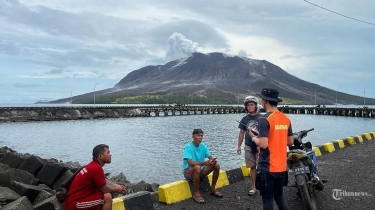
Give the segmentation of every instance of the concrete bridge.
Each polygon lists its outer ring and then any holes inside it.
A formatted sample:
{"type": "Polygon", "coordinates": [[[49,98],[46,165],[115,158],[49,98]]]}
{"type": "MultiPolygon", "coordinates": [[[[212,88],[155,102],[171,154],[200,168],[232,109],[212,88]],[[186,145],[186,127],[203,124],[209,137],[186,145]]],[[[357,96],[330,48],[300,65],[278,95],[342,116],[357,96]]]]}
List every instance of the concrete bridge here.
{"type": "MultiPolygon", "coordinates": [[[[211,114],[220,114],[245,113],[243,106],[226,106],[222,105],[212,106],[186,106],[182,105],[174,106],[168,105],[170,106],[159,105],[161,106],[68,106],[46,107],[0,107],[0,122],[41,121],[64,120],[94,119],[101,118],[113,118],[136,117],[165,116],[211,114]]],[[[370,109],[366,107],[362,108],[337,108],[315,107],[297,107],[279,106],[279,110],[287,114],[307,114],[328,115],[343,116],[360,117],[373,118],[375,114],[375,109],[370,109]]]]}

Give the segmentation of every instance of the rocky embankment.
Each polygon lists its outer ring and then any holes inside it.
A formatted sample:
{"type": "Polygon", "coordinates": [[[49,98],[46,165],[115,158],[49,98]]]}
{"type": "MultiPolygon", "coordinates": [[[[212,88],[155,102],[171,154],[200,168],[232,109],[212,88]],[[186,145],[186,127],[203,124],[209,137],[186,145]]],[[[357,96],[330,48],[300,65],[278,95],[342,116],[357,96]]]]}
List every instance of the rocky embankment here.
{"type": "Polygon", "coordinates": [[[129,107],[118,107],[104,106],[98,107],[89,106],[85,107],[0,107],[0,122],[14,122],[37,121],[43,121],[66,120],[80,120],[87,119],[110,118],[142,117],[148,115],[142,112],[139,108],[129,107]]]}
{"type": "MultiPolygon", "coordinates": [[[[21,154],[7,147],[2,147],[0,150],[0,209],[9,210],[17,209],[28,210],[61,210],[61,205],[55,195],[55,190],[59,187],[61,183],[73,174],[77,170],[82,167],[78,162],[64,162],[53,159],[44,159],[34,155],[26,154],[21,154]]],[[[126,178],[123,173],[110,177],[110,173],[106,173],[107,185],[122,184],[126,186],[126,191],[122,194],[114,194],[113,198],[141,191],[157,192],[158,184],[149,184],[142,181],[136,184],[130,183],[126,178]]]]}

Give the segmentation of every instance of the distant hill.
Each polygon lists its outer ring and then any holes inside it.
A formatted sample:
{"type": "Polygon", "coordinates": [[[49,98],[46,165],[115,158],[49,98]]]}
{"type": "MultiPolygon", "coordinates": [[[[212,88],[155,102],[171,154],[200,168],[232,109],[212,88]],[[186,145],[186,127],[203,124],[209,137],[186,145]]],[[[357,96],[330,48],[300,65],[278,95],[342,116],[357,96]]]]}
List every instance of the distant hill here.
{"type": "MultiPolygon", "coordinates": [[[[169,62],[164,65],[148,66],[132,71],[112,88],[96,92],[96,103],[185,103],[233,104],[243,100],[246,95],[253,95],[260,92],[263,87],[277,88],[286,104],[314,104],[314,103],[327,105],[336,103],[336,95],[338,104],[363,104],[363,97],[348,94],[329,89],[319,85],[302,80],[288,73],[279,67],[265,60],[258,60],[237,56],[228,56],[222,53],[211,53],[207,54],[199,53],[195,53],[188,57],[169,62]]],[[[73,97],[74,103],[93,103],[93,92],[73,97]]],[[[70,98],[53,101],[55,103],[64,103],[70,101],[70,98]]],[[[366,98],[366,104],[375,104],[375,100],[366,98]]]]}

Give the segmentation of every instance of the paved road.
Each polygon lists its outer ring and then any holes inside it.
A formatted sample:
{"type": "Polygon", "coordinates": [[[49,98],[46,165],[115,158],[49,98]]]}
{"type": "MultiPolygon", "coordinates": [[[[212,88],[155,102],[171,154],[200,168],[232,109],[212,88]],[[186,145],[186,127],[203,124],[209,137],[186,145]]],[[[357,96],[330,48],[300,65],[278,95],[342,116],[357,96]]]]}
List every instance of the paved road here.
{"type": "MultiPolygon", "coordinates": [[[[367,141],[366,139],[364,143],[351,146],[335,151],[334,153],[326,154],[318,158],[319,164],[320,178],[328,180],[323,191],[318,193],[317,198],[317,203],[318,209],[330,210],[333,209],[347,209],[352,210],[375,209],[375,140],[367,141]],[[366,192],[372,196],[343,197],[339,200],[333,199],[332,192],[333,189],[341,189],[350,192],[366,192]]],[[[156,204],[155,210],[185,210],[192,209],[196,210],[205,209],[239,210],[256,209],[262,209],[261,197],[258,195],[251,197],[246,194],[250,187],[250,180],[247,176],[244,181],[233,184],[219,189],[224,194],[224,198],[215,198],[203,192],[202,195],[206,200],[206,204],[197,204],[191,199],[186,200],[172,205],[156,204]]],[[[284,196],[290,209],[294,209],[299,210],[303,209],[302,202],[296,194],[298,188],[290,187],[286,187],[284,196]]],[[[275,203],[275,210],[277,208],[275,203]]]]}

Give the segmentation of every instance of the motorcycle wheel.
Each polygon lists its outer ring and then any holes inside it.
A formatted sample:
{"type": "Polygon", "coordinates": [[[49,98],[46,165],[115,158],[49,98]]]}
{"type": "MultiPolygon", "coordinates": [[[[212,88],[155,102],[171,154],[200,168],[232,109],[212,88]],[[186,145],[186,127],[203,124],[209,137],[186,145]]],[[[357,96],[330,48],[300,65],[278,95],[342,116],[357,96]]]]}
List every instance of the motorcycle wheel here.
{"type": "Polygon", "coordinates": [[[301,197],[305,207],[305,209],[310,210],[315,210],[317,209],[316,205],[315,198],[312,192],[312,188],[307,182],[307,178],[305,175],[301,174],[296,176],[304,176],[302,177],[305,181],[303,185],[298,185],[298,189],[300,193],[301,197]]]}

